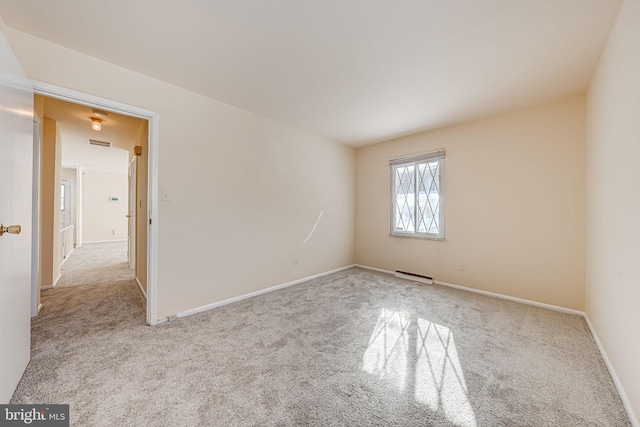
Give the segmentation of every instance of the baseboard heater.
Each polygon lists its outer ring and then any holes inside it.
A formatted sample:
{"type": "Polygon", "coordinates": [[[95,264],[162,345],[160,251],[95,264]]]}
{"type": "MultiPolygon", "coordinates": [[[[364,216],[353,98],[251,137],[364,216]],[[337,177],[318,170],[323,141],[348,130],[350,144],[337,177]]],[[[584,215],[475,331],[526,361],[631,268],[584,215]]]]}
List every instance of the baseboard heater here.
{"type": "Polygon", "coordinates": [[[433,278],[428,276],[421,275],[413,273],[396,270],[395,272],[395,276],[401,278],[411,280],[415,282],[418,282],[428,284],[433,284],[433,278]]]}

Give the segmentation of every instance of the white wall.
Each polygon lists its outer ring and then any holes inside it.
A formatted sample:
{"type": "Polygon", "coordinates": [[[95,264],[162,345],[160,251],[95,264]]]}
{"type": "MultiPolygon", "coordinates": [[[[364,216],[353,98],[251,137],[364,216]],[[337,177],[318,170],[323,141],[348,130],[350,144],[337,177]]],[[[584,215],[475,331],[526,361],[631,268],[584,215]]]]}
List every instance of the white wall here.
{"type": "Polygon", "coordinates": [[[400,270],[424,274],[441,281],[579,310],[584,307],[584,181],[585,101],[584,96],[405,137],[357,150],[357,200],[356,263],[389,270],[400,270]],[[390,159],[444,148],[446,152],[444,171],[445,205],[445,241],[390,237],[390,159]],[[464,272],[457,269],[461,261],[465,266],[464,272]]]}
{"type": "Polygon", "coordinates": [[[625,0],[613,29],[588,93],[587,194],[587,253],[586,311],[623,386],[637,418],[640,411],[640,313],[638,306],[640,299],[640,284],[637,268],[640,257],[640,9],[640,0],[625,0]]]}
{"type": "Polygon", "coordinates": [[[170,200],[160,202],[158,215],[151,219],[158,222],[159,233],[158,312],[161,317],[351,264],[353,260],[355,179],[355,155],[353,149],[85,55],[9,29],[9,42],[30,78],[157,111],[160,115],[159,186],[167,191],[170,200]],[[293,258],[299,259],[299,267],[293,267],[293,258]]]}
{"type": "Polygon", "coordinates": [[[126,174],[84,169],[83,176],[82,213],[83,211],[82,231],[84,243],[100,241],[109,241],[126,240],[128,235],[127,215],[128,211],[128,178],[126,174]],[[111,202],[109,197],[118,197],[118,202],[111,202]]]}

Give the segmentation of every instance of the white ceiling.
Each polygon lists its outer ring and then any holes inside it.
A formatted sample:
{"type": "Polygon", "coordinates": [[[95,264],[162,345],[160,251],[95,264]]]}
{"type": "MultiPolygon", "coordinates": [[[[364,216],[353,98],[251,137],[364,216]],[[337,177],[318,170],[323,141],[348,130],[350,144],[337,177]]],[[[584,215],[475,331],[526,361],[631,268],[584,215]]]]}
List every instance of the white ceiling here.
{"type": "Polygon", "coordinates": [[[44,116],[56,121],[62,135],[62,166],[68,168],[83,167],[89,169],[126,173],[128,169],[129,149],[143,120],[109,112],[103,122],[101,131],[95,131],[91,129],[91,117],[96,117],[92,108],[55,99],[44,97],[44,116]],[[88,139],[111,142],[112,146],[108,148],[89,144],[88,139]]]}
{"type": "Polygon", "coordinates": [[[355,146],[585,92],[621,4],[622,0],[236,0],[189,0],[179,1],[135,0],[66,0],[60,1],[0,0],[0,15],[8,26],[299,128],[355,146]]]}

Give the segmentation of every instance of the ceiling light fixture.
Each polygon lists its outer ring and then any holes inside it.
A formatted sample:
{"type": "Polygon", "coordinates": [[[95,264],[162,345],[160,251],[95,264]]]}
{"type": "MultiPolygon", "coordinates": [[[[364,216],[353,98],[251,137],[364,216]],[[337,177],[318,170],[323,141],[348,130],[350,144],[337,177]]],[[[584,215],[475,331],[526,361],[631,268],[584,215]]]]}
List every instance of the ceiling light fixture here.
{"type": "Polygon", "coordinates": [[[106,118],[108,114],[107,112],[95,109],[92,109],[92,116],[94,116],[98,118],[103,120],[106,119],[106,118]]]}
{"type": "Polygon", "coordinates": [[[91,126],[94,131],[101,131],[101,126],[102,120],[98,118],[91,118],[91,126]]]}

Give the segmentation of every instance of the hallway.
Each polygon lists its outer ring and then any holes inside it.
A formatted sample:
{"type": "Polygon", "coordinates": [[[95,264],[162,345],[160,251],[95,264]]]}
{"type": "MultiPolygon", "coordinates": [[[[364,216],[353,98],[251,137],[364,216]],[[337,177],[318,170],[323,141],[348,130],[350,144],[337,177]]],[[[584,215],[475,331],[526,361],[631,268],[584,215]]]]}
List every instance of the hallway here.
{"type": "Polygon", "coordinates": [[[36,358],[41,346],[46,346],[46,342],[41,341],[35,337],[59,336],[66,331],[72,335],[87,333],[98,332],[104,315],[109,314],[108,324],[113,325],[128,321],[144,324],[145,317],[145,302],[136,282],[134,270],[129,270],[127,262],[127,242],[106,242],[104,243],[88,243],[74,250],[61,269],[62,275],[56,288],[43,291],[41,297],[43,308],[39,316],[32,319],[32,357],[36,358]],[[57,330],[58,319],[64,319],[64,330],[57,330]],[[86,322],[87,318],[93,319],[91,323],[86,322]],[[73,323],[77,317],[78,323],[73,323]]]}
{"type": "MultiPolygon", "coordinates": [[[[135,271],[128,268],[127,259],[127,242],[86,243],[79,248],[74,249],[73,253],[63,265],[61,269],[62,275],[57,287],[67,287],[89,285],[110,285],[122,283],[129,281],[135,283],[135,271]]],[[[41,297],[46,298],[46,292],[41,297]]]]}
{"type": "MultiPolygon", "coordinates": [[[[64,403],[74,402],[74,406],[88,405],[88,399],[104,400],[109,397],[103,393],[99,396],[92,394],[99,389],[95,378],[91,379],[90,374],[98,375],[103,382],[111,375],[105,367],[112,364],[116,355],[125,350],[116,344],[118,333],[136,327],[145,326],[144,299],[135,281],[134,272],[128,268],[126,257],[126,242],[86,244],[74,251],[62,267],[62,277],[55,289],[42,292],[41,302],[44,306],[39,316],[32,319],[31,360],[13,397],[12,402],[29,402],[34,401],[64,403]]],[[[75,412],[73,425],[84,425],[75,412]]]]}
{"type": "MultiPolygon", "coordinates": [[[[31,360],[14,398],[20,394],[20,390],[30,389],[29,383],[34,380],[40,393],[54,388],[47,386],[47,381],[58,382],[65,371],[64,366],[74,352],[80,351],[89,344],[84,340],[130,325],[145,325],[145,302],[135,281],[135,273],[127,267],[127,242],[109,242],[107,243],[88,243],[74,250],[62,267],[62,276],[56,288],[43,291],[41,297],[43,308],[39,315],[32,319],[32,341],[31,360]],[[58,357],[50,357],[56,352],[58,357]],[[63,342],[65,349],[60,348],[63,342]]],[[[72,374],[72,364],[64,376],[64,381],[73,381],[78,380],[72,374]]],[[[41,401],[60,401],[60,396],[50,396],[41,401]]]]}
{"type": "Polygon", "coordinates": [[[39,316],[32,320],[32,357],[36,357],[40,345],[46,344],[35,339],[41,332],[46,336],[60,336],[61,331],[56,329],[57,322],[53,319],[65,319],[65,330],[72,334],[98,332],[101,326],[101,317],[109,313],[108,324],[114,325],[124,321],[133,321],[137,323],[144,323],[145,302],[136,282],[134,270],[129,269],[127,261],[127,242],[105,242],[103,243],[88,243],[74,250],[61,269],[62,276],[56,288],[43,291],[41,297],[43,308],[39,316]],[[73,324],[74,318],[78,318],[78,324],[73,324]],[[87,318],[93,319],[91,323],[86,322],[87,318]]]}

